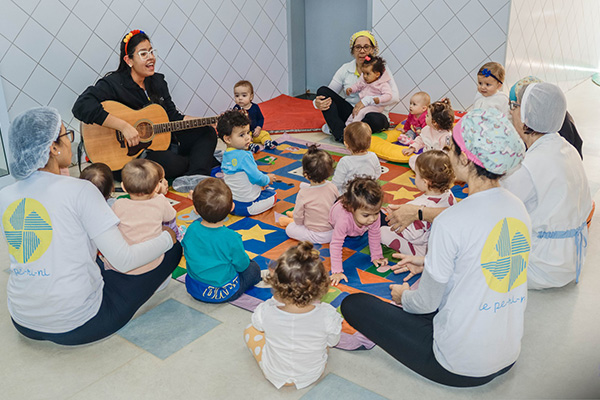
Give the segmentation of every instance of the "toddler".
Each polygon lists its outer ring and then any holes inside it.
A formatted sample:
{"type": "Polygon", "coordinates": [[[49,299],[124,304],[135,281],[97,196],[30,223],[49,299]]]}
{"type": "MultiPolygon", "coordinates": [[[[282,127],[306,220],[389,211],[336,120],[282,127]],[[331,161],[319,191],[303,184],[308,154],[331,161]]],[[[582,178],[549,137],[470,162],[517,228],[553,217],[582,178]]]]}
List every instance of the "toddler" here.
{"type": "Polygon", "coordinates": [[[224,153],[221,167],[225,182],[232,191],[235,207],[234,214],[242,216],[256,215],[268,210],[273,207],[277,200],[275,190],[268,188],[263,190],[264,187],[273,182],[274,175],[261,172],[258,167],[252,155],[247,149],[251,143],[252,137],[250,130],[250,121],[247,115],[237,110],[229,110],[220,116],[217,125],[217,131],[219,136],[228,147],[224,153]]]}
{"type": "MultiPolygon", "coordinates": [[[[445,99],[432,103],[428,108],[426,119],[427,125],[422,130],[420,135],[406,148],[401,151],[405,155],[410,155],[421,150],[425,152],[431,150],[442,150],[450,144],[450,140],[454,123],[454,112],[451,106],[449,99],[445,99]]],[[[408,159],[410,168],[415,170],[416,155],[408,159]]]]}
{"type": "Polygon", "coordinates": [[[233,208],[232,192],[222,180],[214,178],[208,178],[198,183],[193,192],[193,203],[195,211],[202,218],[195,221],[188,227],[182,243],[186,260],[187,275],[185,279],[186,289],[191,296],[200,301],[212,303],[220,303],[234,300],[261,280],[260,268],[254,260],[250,260],[244,249],[242,238],[238,233],[224,226],[224,221],[233,208]]]}
{"type": "Polygon", "coordinates": [[[346,236],[362,236],[367,230],[371,260],[376,267],[388,265],[388,260],[383,255],[380,241],[381,237],[380,224],[380,212],[383,201],[383,192],[377,181],[369,177],[356,177],[349,183],[346,191],[330,210],[329,221],[333,228],[333,233],[330,245],[331,279],[333,285],[337,285],[342,279],[349,282],[343,271],[342,249],[346,236]]]}
{"type": "Polygon", "coordinates": [[[296,246],[291,248],[281,255],[266,281],[272,286],[273,294],[272,298],[258,305],[252,316],[252,324],[248,326],[244,332],[244,338],[247,346],[258,363],[266,378],[279,389],[285,385],[295,385],[297,389],[302,389],[317,381],[324,371],[328,357],[328,348],[336,345],[340,341],[342,318],[330,304],[320,302],[321,297],[327,293],[329,280],[319,254],[310,242],[301,242],[296,246]]]}
{"type": "MultiPolygon", "coordinates": [[[[155,168],[158,174],[160,179],[156,191],[156,195],[161,195],[166,196],[169,188],[169,184],[165,177],[165,173],[164,169],[161,165],[154,161],[150,161],[155,168]]],[[[183,237],[183,232],[178,226],[176,222],[177,218],[173,218],[172,220],[167,222],[163,222],[163,225],[169,228],[175,232],[177,241],[181,241],[183,237]]]]}
{"type": "Polygon", "coordinates": [[[81,171],[79,178],[87,180],[93,183],[101,192],[108,203],[115,188],[114,184],[113,173],[108,165],[101,163],[93,163],[81,171]]]}
{"type": "Polygon", "coordinates": [[[505,71],[502,65],[496,62],[488,62],[479,69],[477,76],[477,86],[478,92],[475,97],[473,109],[484,109],[495,108],[507,116],[510,116],[509,109],[509,99],[507,95],[501,91],[505,75],[505,71]]]}
{"type": "Polygon", "coordinates": [[[254,95],[253,86],[248,80],[241,80],[234,85],[234,95],[236,105],[232,108],[235,110],[245,110],[247,113],[250,120],[250,129],[252,133],[252,142],[249,147],[249,150],[254,153],[258,152],[260,148],[258,144],[262,143],[266,149],[274,149],[279,144],[271,139],[269,132],[262,130],[264,123],[264,118],[259,106],[252,102],[254,95]]]}
{"type": "MultiPolygon", "coordinates": [[[[425,193],[408,203],[420,206],[445,208],[451,206],[456,202],[450,188],[454,180],[454,173],[448,155],[440,150],[431,150],[422,154],[416,159],[415,172],[415,183],[418,189],[425,193]]],[[[427,253],[428,238],[430,233],[431,223],[426,221],[418,220],[399,233],[393,232],[389,226],[381,226],[381,242],[391,248],[404,254],[423,256],[427,253]]]]}
{"type": "Polygon", "coordinates": [[[310,181],[310,186],[302,184],[297,196],[293,214],[293,220],[286,228],[286,232],[289,237],[301,241],[308,241],[321,244],[330,242],[333,231],[328,219],[329,211],[339,195],[338,190],[334,184],[327,180],[333,172],[333,160],[330,154],[323,150],[318,149],[316,145],[311,145],[302,159],[303,176],[310,181]]]}
{"type": "Polygon", "coordinates": [[[390,83],[391,77],[385,67],[385,61],[380,57],[367,55],[361,68],[362,73],[358,81],[353,85],[345,90],[347,96],[353,93],[359,93],[359,96],[364,106],[356,115],[351,114],[348,119],[347,124],[356,121],[361,121],[367,113],[376,112],[381,113],[385,108],[380,104],[389,102],[393,96],[392,89],[390,83]]]}
{"type": "Polygon", "coordinates": [[[344,144],[350,150],[352,154],[341,158],[336,167],[332,182],[337,188],[339,193],[343,193],[347,183],[357,175],[364,175],[369,176],[376,180],[381,176],[381,166],[377,157],[373,152],[369,151],[371,144],[371,137],[372,133],[369,125],[363,122],[353,122],[344,129],[344,144]]]}
{"type": "Polygon", "coordinates": [[[427,110],[431,100],[429,95],[425,92],[417,92],[410,98],[409,113],[403,127],[399,123],[396,129],[402,132],[398,139],[398,143],[408,145],[421,133],[422,128],[426,126],[426,120],[427,110]]]}
{"type": "MultiPolygon", "coordinates": [[[[159,236],[162,232],[162,223],[172,221],[176,216],[176,212],[164,195],[157,195],[157,191],[160,184],[160,176],[154,163],[146,159],[134,159],[126,164],[121,172],[122,180],[121,185],[123,190],[128,193],[130,198],[118,198],[111,208],[120,220],[118,227],[126,241],[130,245],[143,242],[159,236]]],[[[126,274],[135,275],[142,274],[154,269],[162,262],[164,255],[161,256],[147,264],[130,271],[126,274]]],[[[112,268],[109,264],[105,262],[107,268],[112,268]]],[[[165,281],[168,283],[170,278],[165,281]]]]}

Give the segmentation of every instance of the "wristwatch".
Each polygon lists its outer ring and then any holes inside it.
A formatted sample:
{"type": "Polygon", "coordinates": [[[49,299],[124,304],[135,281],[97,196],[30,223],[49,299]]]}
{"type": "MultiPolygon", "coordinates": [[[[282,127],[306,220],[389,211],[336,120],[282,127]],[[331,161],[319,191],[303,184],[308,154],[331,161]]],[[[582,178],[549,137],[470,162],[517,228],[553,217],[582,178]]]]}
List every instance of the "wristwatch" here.
{"type": "Polygon", "coordinates": [[[423,221],[423,212],[424,206],[418,209],[418,219],[421,221],[423,221]]]}

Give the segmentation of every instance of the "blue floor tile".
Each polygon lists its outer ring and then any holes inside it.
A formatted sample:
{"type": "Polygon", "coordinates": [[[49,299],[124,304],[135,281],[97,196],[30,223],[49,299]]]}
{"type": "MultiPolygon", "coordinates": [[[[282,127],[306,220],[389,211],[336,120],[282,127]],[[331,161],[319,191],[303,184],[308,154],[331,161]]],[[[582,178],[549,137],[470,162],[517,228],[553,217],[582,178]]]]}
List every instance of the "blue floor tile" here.
{"type": "Polygon", "coordinates": [[[173,299],[168,299],[151,310],[131,321],[118,332],[120,336],[160,358],[165,359],[171,355],[219,325],[221,322],[203,313],[185,305],[173,299]]]}
{"type": "Polygon", "coordinates": [[[314,387],[301,398],[305,400],[335,399],[337,398],[347,400],[385,400],[386,398],[351,382],[334,374],[330,373],[314,387]]]}

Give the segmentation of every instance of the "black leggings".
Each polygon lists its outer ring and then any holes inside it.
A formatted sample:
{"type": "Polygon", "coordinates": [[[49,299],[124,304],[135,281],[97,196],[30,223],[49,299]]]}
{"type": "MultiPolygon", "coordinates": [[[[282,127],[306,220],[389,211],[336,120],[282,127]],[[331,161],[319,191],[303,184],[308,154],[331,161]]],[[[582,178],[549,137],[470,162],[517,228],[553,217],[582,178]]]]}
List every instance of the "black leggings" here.
{"type": "MultiPolygon", "coordinates": [[[[354,107],[339,95],[326,86],[322,86],[317,91],[317,95],[328,97],[333,100],[329,109],[322,112],[332,134],[337,141],[343,141],[343,133],[346,121],[351,114],[354,107]]],[[[388,128],[390,123],[384,114],[372,112],[365,115],[363,121],[370,126],[373,133],[379,132],[388,128]]]]}
{"type": "Polygon", "coordinates": [[[163,151],[148,151],[147,158],[160,164],[165,169],[165,178],[170,179],[184,175],[210,175],[212,167],[218,164],[213,155],[217,144],[217,136],[213,127],[209,126],[206,126],[182,131],[175,133],[178,144],[178,154],[169,150],[163,151]]]}
{"type": "Polygon", "coordinates": [[[158,287],[169,277],[180,261],[182,254],[182,245],[178,242],[165,254],[162,263],[154,269],[141,275],[128,275],[112,270],[105,270],[101,266],[104,285],[101,305],[96,315],[80,327],[68,332],[58,334],[35,331],[19,325],[13,319],[13,324],[20,333],[29,338],[36,340],[46,340],[63,345],[77,345],[89,343],[102,339],[111,335],[127,324],[136,312],[155,292],[158,287]]]}
{"type": "Polygon", "coordinates": [[[350,295],[344,299],[341,305],[341,311],[347,322],[379,346],[393,357],[412,370],[424,377],[440,384],[457,387],[471,387],[486,384],[496,377],[508,371],[514,363],[495,373],[484,377],[472,377],[455,374],[447,370],[436,360],[433,350],[433,318],[436,313],[419,315],[407,313],[401,308],[364,293],[350,295]]]}

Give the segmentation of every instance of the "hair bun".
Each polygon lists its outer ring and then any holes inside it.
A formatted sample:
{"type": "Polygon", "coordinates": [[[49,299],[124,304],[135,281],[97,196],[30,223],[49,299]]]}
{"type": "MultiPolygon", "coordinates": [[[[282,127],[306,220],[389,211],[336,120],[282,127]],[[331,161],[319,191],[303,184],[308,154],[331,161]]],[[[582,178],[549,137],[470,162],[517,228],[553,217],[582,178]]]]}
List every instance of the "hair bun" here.
{"type": "Polygon", "coordinates": [[[303,263],[309,261],[314,260],[319,258],[319,253],[314,248],[313,244],[308,241],[301,241],[297,246],[297,258],[298,262],[303,263]]]}
{"type": "Polygon", "coordinates": [[[319,150],[319,146],[315,144],[311,144],[308,148],[307,152],[308,154],[312,154],[318,151],[319,150]]]}

